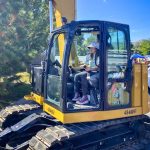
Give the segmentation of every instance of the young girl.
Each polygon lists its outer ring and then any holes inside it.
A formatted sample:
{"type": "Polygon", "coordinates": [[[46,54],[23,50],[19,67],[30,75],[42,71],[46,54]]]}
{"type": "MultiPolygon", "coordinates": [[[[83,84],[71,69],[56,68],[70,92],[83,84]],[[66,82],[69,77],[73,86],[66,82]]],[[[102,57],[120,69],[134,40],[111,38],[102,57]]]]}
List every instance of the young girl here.
{"type": "Polygon", "coordinates": [[[91,43],[88,47],[90,51],[90,53],[91,54],[87,55],[84,69],[86,70],[82,72],[76,74],[74,78],[74,89],[75,95],[73,99],[71,100],[76,101],[77,104],[81,104],[81,105],[89,103],[88,94],[88,76],[90,75],[91,77],[96,75],[98,70],[98,65],[97,67],[95,63],[96,51],[99,50],[99,46],[96,42],[92,42],[94,43],[91,43]],[[82,92],[82,96],[81,98],[80,92],[80,88],[82,92]]]}

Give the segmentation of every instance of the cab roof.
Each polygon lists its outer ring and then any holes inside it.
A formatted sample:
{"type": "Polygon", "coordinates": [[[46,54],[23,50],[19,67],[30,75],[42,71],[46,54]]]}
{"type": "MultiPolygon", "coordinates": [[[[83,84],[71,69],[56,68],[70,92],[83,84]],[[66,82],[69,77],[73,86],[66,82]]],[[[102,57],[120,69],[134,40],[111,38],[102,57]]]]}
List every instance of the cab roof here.
{"type": "Polygon", "coordinates": [[[121,26],[125,27],[129,29],[129,25],[120,23],[112,22],[108,21],[96,20],[85,20],[83,21],[70,21],[72,22],[65,24],[67,25],[63,25],[62,27],[54,29],[52,32],[52,33],[60,30],[69,28],[74,27],[78,25],[83,25],[83,26],[87,24],[100,24],[104,25],[109,24],[116,26],[121,26]]]}

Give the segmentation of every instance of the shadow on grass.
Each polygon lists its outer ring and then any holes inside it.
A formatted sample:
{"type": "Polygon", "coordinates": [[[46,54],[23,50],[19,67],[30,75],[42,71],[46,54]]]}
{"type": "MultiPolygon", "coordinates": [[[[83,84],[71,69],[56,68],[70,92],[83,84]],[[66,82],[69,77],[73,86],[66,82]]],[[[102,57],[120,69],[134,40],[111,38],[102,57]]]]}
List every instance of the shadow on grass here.
{"type": "Polygon", "coordinates": [[[1,108],[10,104],[15,101],[24,97],[24,95],[29,94],[31,91],[31,85],[26,83],[20,82],[22,83],[11,83],[6,86],[7,85],[3,86],[1,83],[0,92],[0,106],[1,108]]]}

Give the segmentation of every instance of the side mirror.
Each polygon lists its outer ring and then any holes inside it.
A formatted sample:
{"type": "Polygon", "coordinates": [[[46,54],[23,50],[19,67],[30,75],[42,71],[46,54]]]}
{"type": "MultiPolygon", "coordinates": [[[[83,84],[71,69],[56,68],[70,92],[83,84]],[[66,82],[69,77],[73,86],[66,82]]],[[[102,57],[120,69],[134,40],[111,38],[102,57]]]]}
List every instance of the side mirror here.
{"type": "Polygon", "coordinates": [[[41,61],[41,66],[43,70],[43,73],[47,72],[46,71],[47,62],[45,61],[41,61]]]}
{"type": "Polygon", "coordinates": [[[41,64],[42,68],[45,68],[46,61],[41,61],[41,64]]]}

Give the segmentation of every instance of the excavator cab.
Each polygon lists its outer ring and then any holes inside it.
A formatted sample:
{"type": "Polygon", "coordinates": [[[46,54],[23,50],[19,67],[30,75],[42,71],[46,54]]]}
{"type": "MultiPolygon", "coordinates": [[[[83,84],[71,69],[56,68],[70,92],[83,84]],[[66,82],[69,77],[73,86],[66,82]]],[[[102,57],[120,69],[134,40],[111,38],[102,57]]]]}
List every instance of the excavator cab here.
{"type": "MultiPolygon", "coordinates": [[[[109,22],[101,21],[74,21],[69,24],[65,25],[59,29],[53,31],[51,36],[51,40],[49,45],[49,49],[47,57],[46,67],[45,88],[45,99],[43,105],[44,112],[45,111],[64,123],[92,121],[105,120],[109,119],[125,117],[134,115],[138,115],[141,111],[141,107],[133,107],[132,102],[132,97],[131,93],[132,89],[132,80],[131,73],[132,67],[130,59],[130,45],[129,26],[127,25],[109,22]],[[97,42],[99,46],[98,50],[96,54],[99,61],[95,60],[95,65],[99,67],[99,69],[96,73],[98,76],[97,80],[93,82],[88,79],[89,103],[85,105],[79,105],[72,101],[74,94],[74,88],[75,84],[74,79],[74,75],[85,70],[77,69],[82,65],[83,65],[86,59],[86,55],[90,52],[87,47],[91,42],[97,42]],[[125,113],[129,111],[133,113],[125,113]]],[[[81,91],[82,94],[82,88],[81,91]]]]}

